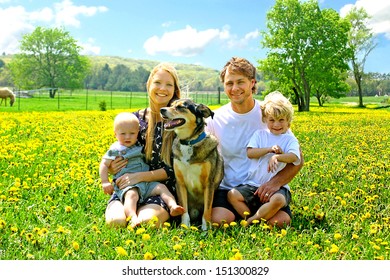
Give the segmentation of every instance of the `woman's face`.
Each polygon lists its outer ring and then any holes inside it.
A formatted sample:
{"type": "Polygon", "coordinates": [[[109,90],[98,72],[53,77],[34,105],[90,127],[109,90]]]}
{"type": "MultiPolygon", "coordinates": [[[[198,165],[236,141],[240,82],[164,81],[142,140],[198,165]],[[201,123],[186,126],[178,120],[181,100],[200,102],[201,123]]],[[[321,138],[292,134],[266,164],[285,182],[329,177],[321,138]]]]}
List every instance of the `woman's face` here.
{"type": "Polygon", "coordinates": [[[167,105],[174,95],[175,86],[175,82],[173,76],[168,72],[161,69],[156,72],[152,78],[149,88],[149,94],[151,102],[160,107],[168,106],[167,105]]]}

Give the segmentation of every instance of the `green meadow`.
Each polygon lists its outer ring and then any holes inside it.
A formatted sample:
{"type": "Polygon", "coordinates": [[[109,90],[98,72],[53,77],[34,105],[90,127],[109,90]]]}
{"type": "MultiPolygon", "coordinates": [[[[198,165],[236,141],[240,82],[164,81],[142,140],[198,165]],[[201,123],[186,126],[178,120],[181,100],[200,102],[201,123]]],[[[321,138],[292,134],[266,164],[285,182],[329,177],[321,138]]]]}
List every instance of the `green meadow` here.
{"type": "MultiPolygon", "coordinates": [[[[50,99],[44,96],[16,100],[14,107],[0,107],[0,230],[0,260],[9,260],[230,260],[390,260],[390,146],[390,110],[380,99],[373,97],[364,99],[367,108],[359,108],[355,106],[356,99],[335,100],[318,108],[314,99],[310,112],[296,113],[291,127],[301,144],[305,160],[305,166],[290,184],[293,198],[291,208],[294,216],[291,226],[284,229],[271,228],[262,221],[249,227],[244,227],[238,222],[216,227],[204,232],[194,225],[189,228],[170,222],[157,229],[154,220],[137,228],[112,229],[105,226],[104,213],[108,197],[101,190],[98,173],[100,158],[113,140],[112,119],[119,112],[125,110],[133,111],[146,106],[147,97],[130,99],[129,94],[118,97],[107,93],[102,99],[99,93],[88,92],[88,102],[86,94],[68,93],[67,99],[50,99]],[[99,103],[106,101],[106,111],[100,111],[99,103]]],[[[197,99],[216,109],[219,105],[212,99],[197,99]]]]}

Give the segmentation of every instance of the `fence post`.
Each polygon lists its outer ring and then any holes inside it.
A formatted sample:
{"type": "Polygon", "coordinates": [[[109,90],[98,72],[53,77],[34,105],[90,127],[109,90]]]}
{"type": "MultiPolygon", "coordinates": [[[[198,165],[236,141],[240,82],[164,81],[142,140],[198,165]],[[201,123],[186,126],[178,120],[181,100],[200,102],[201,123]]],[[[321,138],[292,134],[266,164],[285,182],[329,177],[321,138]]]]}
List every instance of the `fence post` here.
{"type": "Polygon", "coordinates": [[[86,110],[88,110],[88,88],[87,86],[86,97],[86,110]]]}
{"type": "Polygon", "coordinates": [[[57,93],[58,99],[57,97],[58,101],[58,110],[60,110],[60,91],[58,91],[57,93]]]}
{"type": "Polygon", "coordinates": [[[220,98],[221,96],[221,87],[218,87],[218,104],[222,103],[221,102],[220,98]]]}

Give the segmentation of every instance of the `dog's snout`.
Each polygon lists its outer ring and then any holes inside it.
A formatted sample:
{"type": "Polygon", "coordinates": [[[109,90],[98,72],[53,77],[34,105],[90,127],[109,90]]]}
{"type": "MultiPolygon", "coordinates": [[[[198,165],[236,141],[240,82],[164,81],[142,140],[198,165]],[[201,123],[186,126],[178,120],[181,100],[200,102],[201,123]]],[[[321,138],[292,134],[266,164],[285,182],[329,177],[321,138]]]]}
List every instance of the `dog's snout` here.
{"type": "Polygon", "coordinates": [[[161,114],[165,114],[167,110],[166,108],[161,108],[160,111],[161,114]]]}

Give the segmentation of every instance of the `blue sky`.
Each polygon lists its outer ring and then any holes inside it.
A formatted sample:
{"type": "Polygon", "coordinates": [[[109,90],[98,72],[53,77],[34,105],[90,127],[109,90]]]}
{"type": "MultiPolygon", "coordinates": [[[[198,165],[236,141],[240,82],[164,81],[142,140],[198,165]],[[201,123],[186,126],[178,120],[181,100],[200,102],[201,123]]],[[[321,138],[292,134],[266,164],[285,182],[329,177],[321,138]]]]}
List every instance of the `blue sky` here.
{"type": "MultiPolygon", "coordinates": [[[[243,56],[257,65],[256,61],[265,57],[267,51],[261,48],[259,32],[265,31],[266,13],[275,4],[275,0],[115,0],[60,0],[56,1],[38,0],[0,0],[0,53],[18,53],[18,43],[24,34],[32,32],[36,26],[62,27],[69,32],[83,48],[83,54],[120,56],[129,58],[197,64],[219,70],[233,56],[243,56]]],[[[373,72],[390,73],[390,0],[319,0],[321,8],[333,8],[343,16],[352,5],[363,7],[372,15],[371,26],[377,37],[378,45],[368,58],[366,64],[366,71],[373,72]]]]}

